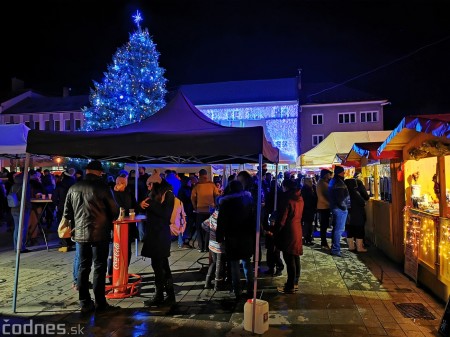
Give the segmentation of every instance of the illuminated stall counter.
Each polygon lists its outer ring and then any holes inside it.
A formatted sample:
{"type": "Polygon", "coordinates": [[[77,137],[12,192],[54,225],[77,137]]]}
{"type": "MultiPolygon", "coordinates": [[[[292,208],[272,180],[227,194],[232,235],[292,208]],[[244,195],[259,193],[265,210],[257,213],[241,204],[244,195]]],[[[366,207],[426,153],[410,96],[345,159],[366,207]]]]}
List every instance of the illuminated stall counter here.
{"type": "Polygon", "coordinates": [[[399,172],[403,176],[404,186],[404,237],[405,255],[404,272],[446,302],[450,294],[450,231],[449,226],[450,178],[448,172],[450,165],[450,141],[447,136],[450,129],[450,115],[409,116],[404,118],[378,150],[379,153],[388,150],[402,150],[402,162],[399,172]]]}
{"type": "Polygon", "coordinates": [[[426,268],[433,273],[437,272],[436,266],[438,251],[439,215],[438,216],[422,211],[405,207],[405,221],[404,225],[405,231],[405,272],[416,281],[418,280],[417,269],[415,273],[410,271],[411,266],[407,266],[408,263],[413,263],[412,260],[408,261],[408,258],[413,259],[416,263],[420,263],[426,268]]]}

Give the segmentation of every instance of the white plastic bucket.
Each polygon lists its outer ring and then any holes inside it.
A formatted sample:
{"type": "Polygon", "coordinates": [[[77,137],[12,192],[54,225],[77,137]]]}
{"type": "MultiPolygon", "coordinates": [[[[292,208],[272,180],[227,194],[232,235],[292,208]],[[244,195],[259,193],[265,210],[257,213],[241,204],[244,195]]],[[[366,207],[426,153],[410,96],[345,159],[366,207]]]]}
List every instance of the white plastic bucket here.
{"type": "Polygon", "coordinates": [[[421,195],[421,185],[411,185],[411,191],[412,197],[419,198],[421,195]]]}
{"type": "MultiPolygon", "coordinates": [[[[269,326],[269,306],[267,301],[256,299],[255,322],[254,333],[258,334],[262,334],[268,330],[269,326]]],[[[253,303],[253,299],[248,299],[244,306],[244,330],[252,332],[253,303]]]]}

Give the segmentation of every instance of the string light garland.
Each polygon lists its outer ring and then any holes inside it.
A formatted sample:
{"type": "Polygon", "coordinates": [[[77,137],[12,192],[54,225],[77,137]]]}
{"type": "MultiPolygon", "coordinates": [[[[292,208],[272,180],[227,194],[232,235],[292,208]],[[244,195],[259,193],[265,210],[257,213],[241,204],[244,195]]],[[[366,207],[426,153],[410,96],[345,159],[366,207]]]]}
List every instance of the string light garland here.
{"type": "Polygon", "coordinates": [[[199,108],[204,114],[216,122],[222,125],[243,127],[251,125],[251,121],[262,121],[267,132],[266,136],[273,145],[279,148],[281,153],[296,159],[298,155],[297,150],[297,126],[298,108],[296,104],[271,104],[273,105],[236,107],[230,108],[211,108],[205,109],[199,108]]]}
{"type": "MultiPolygon", "coordinates": [[[[430,267],[434,269],[436,264],[437,247],[436,246],[437,240],[436,236],[439,225],[439,218],[413,211],[409,208],[406,208],[404,212],[404,217],[405,233],[404,240],[405,246],[412,247],[413,254],[430,267]]],[[[449,248],[450,246],[450,240],[449,242],[449,248]]]]}

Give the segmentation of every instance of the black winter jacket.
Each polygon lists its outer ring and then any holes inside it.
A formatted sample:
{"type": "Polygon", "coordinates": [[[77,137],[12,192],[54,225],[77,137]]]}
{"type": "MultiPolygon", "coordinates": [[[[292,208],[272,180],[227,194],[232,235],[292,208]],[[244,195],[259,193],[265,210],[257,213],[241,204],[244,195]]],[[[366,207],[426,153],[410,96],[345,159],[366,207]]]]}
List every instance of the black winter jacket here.
{"type": "Polygon", "coordinates": [[[364,226],[366,221],[365,205],[365,201],[359,192],[357,183],[356,179],[346,179],[345,182],[349,191],[350,198],[351,202],[351,207],[349,210],[350,217],[349,220],[349,225],[354,226],[364,226]]]}
{"type": "Polygon", "coordinates": [[[75,228],[74,241],[82,243],[110,241],[111,237],[111,231],[113,227],[112,221],[118,217],[119,213],[119,207],[109,186],[99,177],[93,174],[87,174],[85,179],[71,186],[68,191],[65,203],[64,212],[64,217],[72,221],[75,228]]]}
{"type": "Polygon", "coordinates": [[[65,202],[67,194],[68,191],[71,186],[75,184],[76,181],[74,177],[69,177],[64,175],[61,181],[56,184],[56,187],[54,192],[52,196],[52,200],[55,206],[57,207],[58,211],[58,220],[60,221],[63,214],[65,202]]]}
{"type": "Polygon", "coordinates": [[[165,193],[164,201],[161,203],[155,200],[149,200],[149,206],[144,210],[147,218],[144,224],[146,228],[141,253],[142,256],[152,258],[161,258],[170,256],[171,241],[170,222],[171,215],[174,207],[174,193],[170,190],[165,193]]]}
{"type": "Polygon", "coordinates": [[[344,211],[348,209],[351,203],[350,200],[349,192],[343,178],[336,174],[331,180],[328,187],[329,191],[330,205],[330,209],[338,208],[344,211]]]}
{"type": "Polygon", "coordinates": [[[255,250],[256,219],[253,210],[253,199],[248,191],[226,195],[219,199],[219,213],[217,221],[216,240],[220,243],[225,242],[227,256],[229,260],[238,260],[248,258],[252,256],[255,250]]]}

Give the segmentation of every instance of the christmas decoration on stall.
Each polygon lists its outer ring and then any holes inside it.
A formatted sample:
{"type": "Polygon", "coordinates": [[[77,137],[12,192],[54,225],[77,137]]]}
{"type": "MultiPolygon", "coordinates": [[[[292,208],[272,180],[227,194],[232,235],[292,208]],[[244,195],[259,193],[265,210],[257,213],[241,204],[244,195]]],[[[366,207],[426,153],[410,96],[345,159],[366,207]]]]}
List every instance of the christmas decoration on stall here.
{"type": "Polygon", "coordinates": [[[445,156],[450,154],[450,144],[434,140],[429,140],[422,143],[421,146],[410,149],[409,154],[413,159],[418,160],[430,156],[445,156]]]}
{"type": "Polygon", "coordinates": [[[440,266],[441,270],[440,273],[445,279],[450,280],[450,220],[445,218],[440,218],[440,227],[439,244],[440,266]]]}
{"type": "Polygon", "coordinates": [[[130,35],[128,43],[119,48],[113,56],[112,63],[107,66],[108,71],[104,73],[104,78],[101,83],[94,81],[95,89],[91,89],[89,100],[91,106],[82,108],[85,119],[83,130],[90,131],[115,128],[140,121],[154,114],[165,105],[166,84],[167,80],[164,77],[165,69],[161,68],[158,63],[159,53],[147,29],[142,29],[140,25],[142,17],[138,10],[133,17],[138,28],[130,35]]]}

